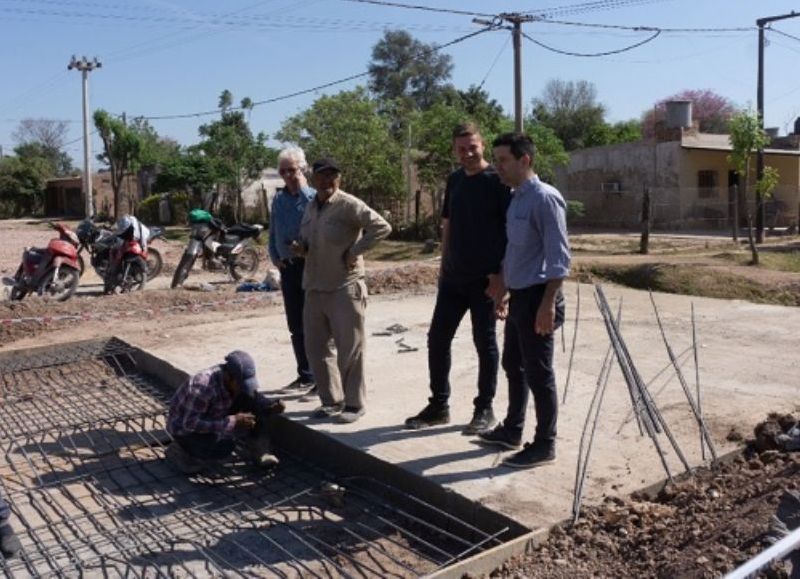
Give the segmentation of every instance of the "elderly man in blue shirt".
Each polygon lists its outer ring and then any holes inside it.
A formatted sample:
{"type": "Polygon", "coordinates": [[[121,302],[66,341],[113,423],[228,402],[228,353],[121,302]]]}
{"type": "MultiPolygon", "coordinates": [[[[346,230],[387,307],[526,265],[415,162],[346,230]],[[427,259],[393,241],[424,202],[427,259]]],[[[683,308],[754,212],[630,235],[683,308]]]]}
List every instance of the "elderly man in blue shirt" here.
{"type": "Polygon", "coordinates": [[[304,303],[303,274],[305,259],[295,255],[291,249],[292,244],[300,239],[300,225],[306,206],[314,198],[316,191],[308,186],[304,173],[307,168],[307,161],[303,150],[298,147],[289,147],[281,151],[278,156],[278,171],[285,184],[284,188],[277,191],[272,203],[268,247],[270,258],[274,266],[279,269],[281,276],[281,288],[288,327],[291,335],[291,341],[297,365],[297,377],[285,389],[295,390],[311,395],[315,395],[315,383],[306,353],[304,342],[303,317],[304,303]]]}
{"type": "Polygon", "coordinates": [[[491,287],[487,290],[496,301],[498,317],[506,319],[502,364],[507,376],[509,389],[509,406],[504,422],[492,430],[478,435],[481,442],[513,450],[520,449],[529,393],[533,393],[537,424],[533,441],[503,461],[504,465],[517,468],[531,468],[554,461],[558,402],[553,364],[554,332],[564,321],[564,298],[561,290],[563,279],[568,276],[571,259],[566,226],[566,202],[558,190],[540,181],[533,169],[534,145],[529,136],[519,133],[510,133],[499,136],[493,143],[495,167],[501,180],[512,189],[512,199],[507,212],[506,227],[508,240],[502,267],[504,287],[491,287]]]}

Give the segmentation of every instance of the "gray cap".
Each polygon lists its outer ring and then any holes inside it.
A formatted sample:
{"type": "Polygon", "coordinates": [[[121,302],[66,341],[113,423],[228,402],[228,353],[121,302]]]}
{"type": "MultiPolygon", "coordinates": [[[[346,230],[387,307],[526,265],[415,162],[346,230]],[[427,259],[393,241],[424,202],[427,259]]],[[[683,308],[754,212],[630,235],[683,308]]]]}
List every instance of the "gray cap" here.
{"type": "Polygon", "coordinates": [[[256,369],[254,359],[247,353],[241,350],[237,350],[229,353],[225,358],[225,366],[227,371],[240,387],[244,394],[252,395],[257,392],[259,385],[256,376],[256,369]]]}

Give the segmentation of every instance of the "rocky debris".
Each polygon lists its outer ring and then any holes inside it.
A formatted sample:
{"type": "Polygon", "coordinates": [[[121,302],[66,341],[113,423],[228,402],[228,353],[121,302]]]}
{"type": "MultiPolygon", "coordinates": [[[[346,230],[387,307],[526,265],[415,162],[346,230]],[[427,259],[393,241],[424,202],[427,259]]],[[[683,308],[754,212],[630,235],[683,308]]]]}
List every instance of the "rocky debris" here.
{"type": "MultiPolygon", "coordinates": [[[[547,541],[540,545],[529,555],[511,559],[492,573],[491,577],[699,577],[718,577],[735,568],[766,548],[776,535],[770,532],[770,524],[778,504],[800,505],[800,453],[774,447],[774,437],[789,432],[798,421],[791,416],[771,416],[755,428],[755,437],[741,455],[726,463],[700,469],[667,485],[654,497],[637,492],[629,497],[607,497],[602,504],[584,510],[577,524],[553,528],[547,541]]],[[[769,577],[788,577],[789,561],[778,561],[766,572],[769,577]]],[[[798,523],[800,514],[785,506],[779,513],[791,511],[787,528],[798,523]]]]}

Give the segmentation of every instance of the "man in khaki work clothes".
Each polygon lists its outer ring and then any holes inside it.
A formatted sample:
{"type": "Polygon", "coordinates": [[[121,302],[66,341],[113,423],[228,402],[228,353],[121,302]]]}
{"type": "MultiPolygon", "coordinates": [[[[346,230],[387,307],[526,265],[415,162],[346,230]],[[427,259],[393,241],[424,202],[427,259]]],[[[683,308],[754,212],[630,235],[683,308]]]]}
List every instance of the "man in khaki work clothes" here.
{"type": "Polygon", "coordinates": [[[365,412],[364,348],[365,344],[364,321],[367,293],[362,254],[391,233],[391,226],[375,211],[358,198],[339,189],[341,179],[339,167],[334,160],[326,158],[313,163],[313,182],[318,194],[307,206],[300,227],[301,243],[294,243],[294,250],[305,257],[303,280],[305,299],[303,318],[306,350],[322,404],[313,414],[317,418],[336,417],[337,422],[350,423],[359,419],[365,412]],[[336,349],[337,365],[330,343],[332,337],[336,349]]]}

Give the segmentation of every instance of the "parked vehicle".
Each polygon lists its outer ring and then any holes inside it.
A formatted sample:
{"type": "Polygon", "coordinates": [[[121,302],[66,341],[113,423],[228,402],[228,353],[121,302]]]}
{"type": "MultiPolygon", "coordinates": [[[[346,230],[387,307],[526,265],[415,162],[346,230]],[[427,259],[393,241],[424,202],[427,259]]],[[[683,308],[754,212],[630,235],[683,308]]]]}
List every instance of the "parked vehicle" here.
{"type": "Polygon", "coordinates": [[[133,238],[129,230],[120,234],[113,236],[113,240],[109,243],[108,264],[104,279],[104,290],[105,294],[114,293],[125,293],[143,290],[148,279],[147,268],[147,258],[148,250],[141,245],[137,240],[133,238]]]}
{"type": "Polygon", "coordinates": [[[198,257],[203,256],[202,264],[203,269],[210,270],[221,268],[227,269],[234,280],[239,281],[245,276],[254,274],[258,269],[259,257],[254,245],[263,230],[263,226],[241,223],[226,228],[221,221],[212,218],[208,221],[192,224],[190,239],[172,279],[171,287],[175,288],[185,281],[198,257]]]}
{"type": "MultiPolygon", "coordinates": [[[[20,300],[30,293],[35,292],[41,296],[58,301],[65,301],[73,295],[78,287],[80,275],[77,251],[73,243],[60,239],[51,239],[46,248],[24,248],[21,262],[13,278],[6,278],[2,281],[12,287],[10,296],[11,300],[20,300]]],[[[54,228],[59,229],[55,224],[54,228]]]]}
{"type": "MultiPolygon", "coordinates": [[[[77,232],[80,271],[82,276],[84,269],[84,262],[81,254],[85,249],[90,256],[90,263],[100,277],[104,279],[108,266],[110,246],[114,243],[115,234],[111,229],[99,226],[90,219],[85,219],[78,225],[77,232]]],[[[150,245],[152,241],[159,238],[164,239],[164,227],[150,227],[147,243],[147,279],[150,280],[159,275],[163,267],[163,260],[159,251],[150,245]]]]}

